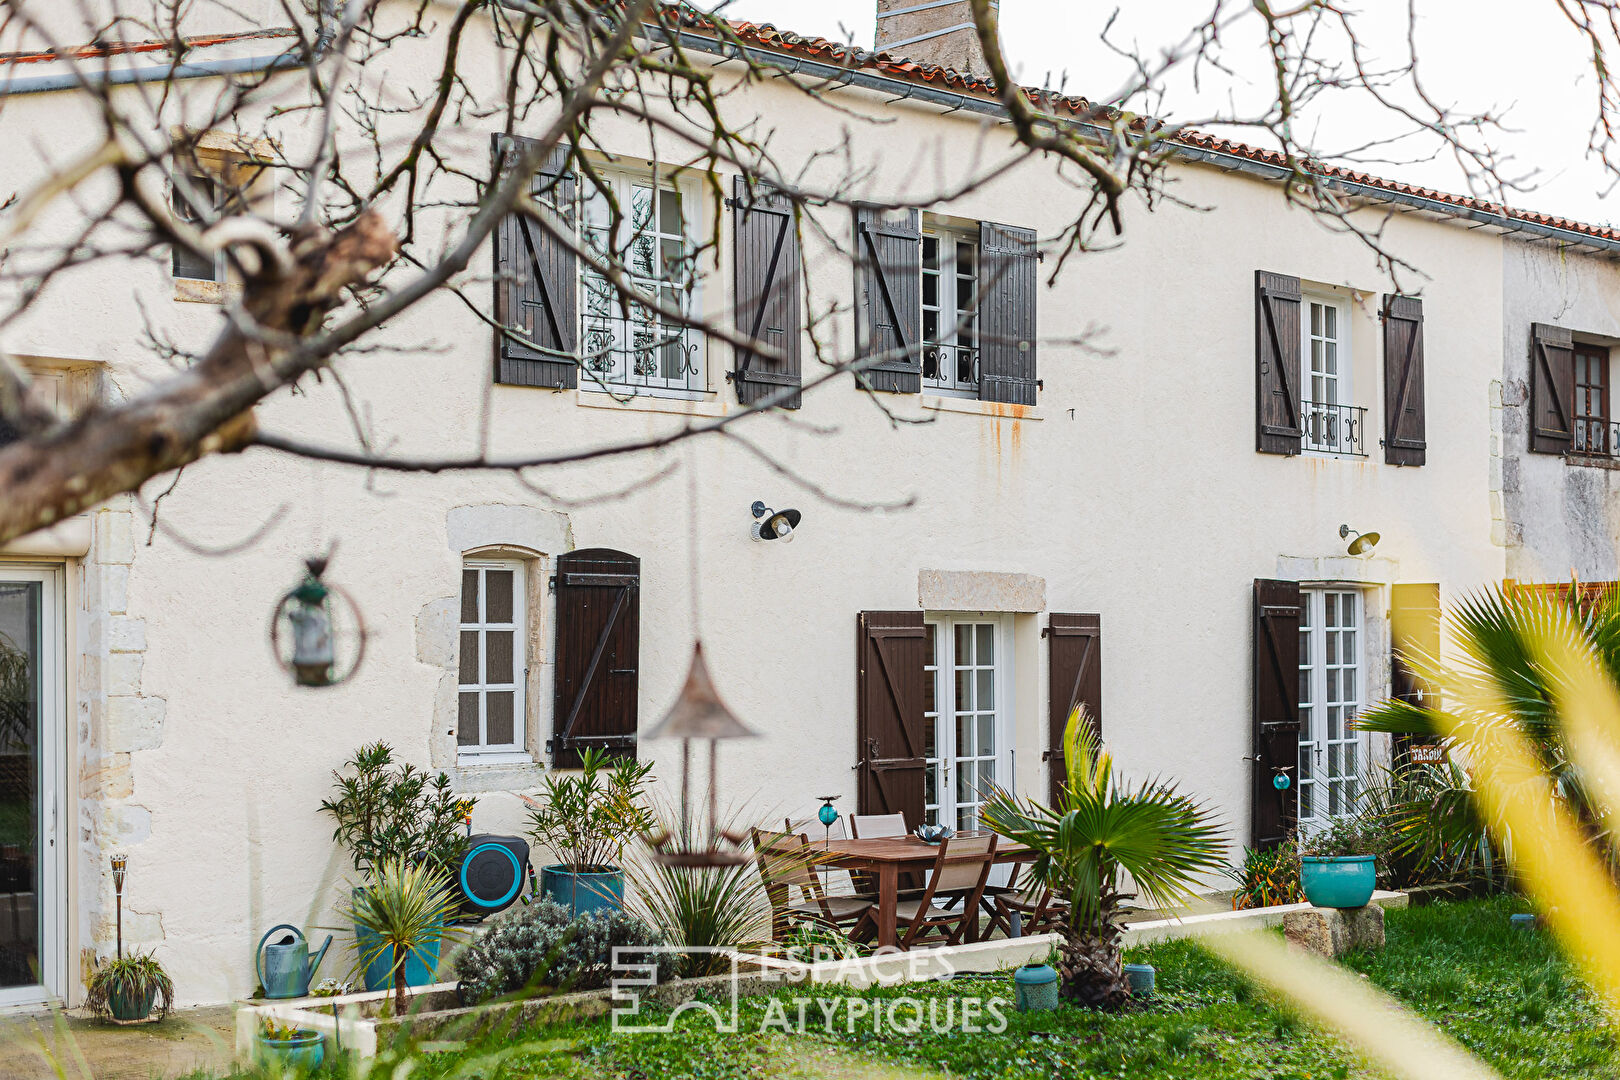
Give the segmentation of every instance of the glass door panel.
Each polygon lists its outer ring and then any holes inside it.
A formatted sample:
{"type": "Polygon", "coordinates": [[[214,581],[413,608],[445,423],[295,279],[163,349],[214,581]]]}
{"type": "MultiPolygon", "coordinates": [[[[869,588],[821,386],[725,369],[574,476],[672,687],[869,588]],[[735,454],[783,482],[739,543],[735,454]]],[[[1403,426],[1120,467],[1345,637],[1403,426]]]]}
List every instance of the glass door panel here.
{"type": "Polygon", "coordinates": [[[925,783],[925,810],[928,823],[943,823],[960,832],[979,829],[978,811],[991,787],[1009,782],[1008,737],[1005,730],[1007,670],[1002,622],[980,618],[942,616],[928,623],[925,729],[927,768],[925,783]]]}
{"type": "Polygon", "coordinates": [[[42,721],[43,582],[0,580],[0,990],[37,985],[41,979],[40,856],[38,840],[41,824],[40,750],[42,721]]]}

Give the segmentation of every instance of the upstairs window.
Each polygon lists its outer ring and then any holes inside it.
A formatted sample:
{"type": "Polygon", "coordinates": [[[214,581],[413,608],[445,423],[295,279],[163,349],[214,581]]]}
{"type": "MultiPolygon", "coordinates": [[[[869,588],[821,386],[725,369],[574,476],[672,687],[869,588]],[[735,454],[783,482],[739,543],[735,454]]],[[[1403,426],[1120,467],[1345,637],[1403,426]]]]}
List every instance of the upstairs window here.
{"type": "Polygon", "coordinates": [[[527,666],[524,591],[524,564],[518,561],[481,559],[464,562],[460,610],[459,696],[457,738],[459,756],[464,759],[498,760],[526,758],[525,685],[527,666]]]}
{"type": "Polygon", "coordinates": [[[925,227],[921,239],[922,381],[925,390],[948,395],[977,397],[979,392],[978,307],[978,276],[979,252],[977,234],[925,227]]]}
{"type": "Polygon", "coordinates": [[[1609,350],[1604,347],[1575,342],[1572,350],[1573,376],[1573,411],[1574,423],[1572,453],[1588,455],[1607,455],[1615,451],[1609,425],[1609,350]]]}
{"type": "MultiPolygon", "coordinates": [[[[176,219],[204,229],[218,217],[223,208],[222,186],[213,178],[199,173],[186,173],[177,177],[171,188],[171,205],[176,219]]],[[[172,248],[171,275],[177,279],[222,283],[225,279],[224,255],[219,254],[210,258],[195,254],[175,244],[172,248]]]]}
{"type": "MultiPolygon", "coordinates": [[[[655,300],[666,311],[694,314],[698,290],[697,255],[691,219],[698,202],[685,186],[668,179],[627,172],[604,171],[601,188],[584,181],[580,212],[585,250],[619,262],[633,290],[655,300]]],[[[581,274],[581,387],[614,391],[687,393],[706,390],[703,335],[650,306],[624,300],[611,281],[586,264],[581,274]]]]}
{"type": "Polygon", "coordinates": [[[1305,294],[1303,304],[1305,317],[1302,321],[1302,352],[1306,366],[1305,398],[1302,404],[1303,450],[1329,454],[1364,454],[1362,425],[1365,409],[1354,406],[1351,391],[1351,361],[1348,314],[1343,301],[1335,297],[1305,294]]]}

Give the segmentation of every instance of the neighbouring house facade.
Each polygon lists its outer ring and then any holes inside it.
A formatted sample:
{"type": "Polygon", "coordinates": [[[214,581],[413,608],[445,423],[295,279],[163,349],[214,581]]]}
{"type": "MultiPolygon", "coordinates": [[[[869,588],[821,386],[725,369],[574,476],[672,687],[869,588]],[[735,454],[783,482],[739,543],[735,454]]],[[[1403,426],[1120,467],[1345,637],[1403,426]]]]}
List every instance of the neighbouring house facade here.
{"type": "MultiPolygon", "coordinates": [[[[740,23],[735,29],[761,60],[820,78],[819,65],[844,65],[837,110],[815,107],[786,80],[763,80],[726,98],[726,108],[771,130],[775,158],[809,165],[812,178],[859,174],[863,198],[908,209],[809,210],[820,228],[792,229],[791,209],[721,176],[726,205],[636,129],[604,128],[602,167],[657,249],[705,248],[696,262],[649,260],[639,281],[780,342],[786,364],[623,316],[576,258],[510,220],[465,290],[485,311],[439,293],[382,329],[383,349],[343,359],[347,392],[400,455],[466,451],[487,419],[491,448],[510,455],[659,435],[800,385],[802,395],[738,428],[751,445],[719,438],[535,474],[536,489],[506,474],[377,475],[256,450],[189,466],[152,525],[156,486],[9,546],[0,560],[0,632],[29,663],[31,726],[0,765],[13,835],[1,837],[0,946],[40,964],[0,968],[0,1000],[79,999],[87,965],[113,948],[110,853],[128,854],[124,940],[160,952],[186,1004],[250,994],[253,944],[272,923],[334,926],[347,864],[317,806],[353,749],[379,739],[478,798],[479,831],[521,831],[523,794],[594,744],[653,758],[665,787],[677,776],[675,748],[643,738],[679,690],[699,634],[721,694],[760,737],[721,747],[721,799],[760,822],[807,815],[830,792],[842,808],[971,827],[987,783],[1044,796],[1063,716],[1084,703],[1127,774],[1173,776],[1229,822],[1236,853],[1346,812],[1386,751],[1349,726],[1365,703],[1416,689],[1392,656],[1396,634],[1435,648],[1442,602],[1506,579],[1617,578],[1607,347],[1620,339],[1620,236],[1349,173],[1337,179],[1384,227],[1383,242],[1422,271],[1394,282],[1363,243],[1285,205],[1272,155],[1217,139],[1190,139],[1170,171],[1181,204],[1127,207],[1125,243],[1071,260],[1050,288],[1040,254],[1074,215],[1075,189],[1052,163],[1031,158],[946,201],[932,163],[1008,154],[991,97],[973,80],[740,23]],[[337,545],[329,577],[355,597],[369,631],[364,667],[336,689],[298,691],[275,665],[265,635],[271,611],[312,555],[337,545]],[[838,349],[911,349],[870,372],[872,395],[845,376],[820,387],[810,328],[838,349]],[[802,512],[791,543],[754,541],[755,505],[802,512]]],[[[197,347],[215,333],[230,283],[220,267],[179,259],[101,263],[41,297],[5,340],[69,409],[131,395],[170,372],[144,333],[197,347]]],[[[0,131],[17,146],[50,129],[52,152],[0,162],[0,190],[24,189],[97,137],[83,104],[26,80],[61,71],[47,59],[0,71],[0,131]]],[[[328,380],[261,406],[262,429],[334,446],[348,429],[344,398],[328,380]]],[[[563,162],[535,182],[573,210],[584,244],[604,243],[600,207],[579,199],[563,162]]],[[[472,125],[457,134],[468,172],[487,176],[512,144],[472,125]]],[[[193,59],[271,56],[287,45],[265,31],[197,47],[193,59]]],[[[431,40],[387,60],[391,80],[427,79],[438,61],[431,40]]],[[[241,165],[242,146],[223,131],[195,185],[241,165]]],[[[72,210],[54,208],[40,227],[70,229],[72,210]]]]}

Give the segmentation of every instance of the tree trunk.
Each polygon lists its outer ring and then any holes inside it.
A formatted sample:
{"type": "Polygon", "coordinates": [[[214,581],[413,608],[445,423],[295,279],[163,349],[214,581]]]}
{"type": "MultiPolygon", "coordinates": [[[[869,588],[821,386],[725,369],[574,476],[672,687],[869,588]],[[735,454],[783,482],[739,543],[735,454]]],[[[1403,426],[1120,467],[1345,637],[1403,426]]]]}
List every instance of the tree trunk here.
{"type": "MultiPolygon", "coordinates": [[[[1120,944],[1122,929],[1118,922],[1118,894],[1106,886],[1099,901],[1097,918],[1083,925],[1071,921],[1064,927],[1065,939],[1059,955],[1060,997],[1089,1008],[1110,1011],[1118,1010],[1129,1000],[1130,994],[1123,972],[1122,950],[1120,944]]],[[[1070,914],[1080,910],[1071,897],[1070,914]]]]}
{"type": "Polygon", "coordinates": [[[395,1000],[395,1018],[402,1018],[406,1015],[407,1005],[406,959],[409,954],[407,950],[396,946],[393,950],[395,961],[393,972],[394,978],[395,1000]]]}

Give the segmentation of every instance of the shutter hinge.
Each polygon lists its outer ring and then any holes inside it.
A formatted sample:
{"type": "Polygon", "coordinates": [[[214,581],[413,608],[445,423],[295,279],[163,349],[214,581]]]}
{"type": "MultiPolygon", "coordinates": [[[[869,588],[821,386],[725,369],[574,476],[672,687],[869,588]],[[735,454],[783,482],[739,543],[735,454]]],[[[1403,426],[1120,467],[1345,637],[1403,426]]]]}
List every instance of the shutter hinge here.
{"type": "Polygon", "coordinates": [[[723,205],[728,209],[735,209],[740,205],[738,201],[735,197],[727,197],[723,199],[723,205]]]}
{"type": "Polygon", "coordinates": [[[558,582],[558,577],[554,574],[548,577],[548,592],[554,594],[556,590],[558,582]]]}

